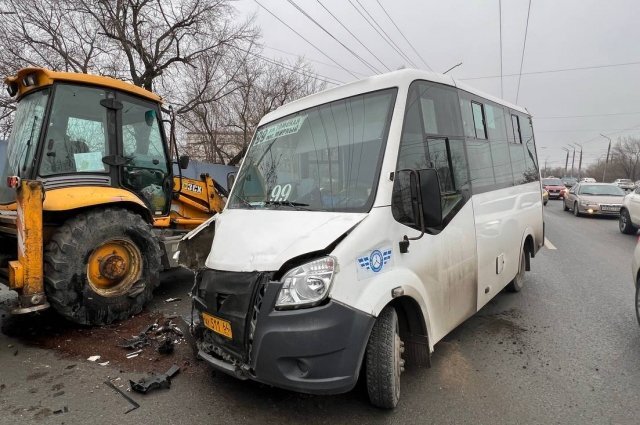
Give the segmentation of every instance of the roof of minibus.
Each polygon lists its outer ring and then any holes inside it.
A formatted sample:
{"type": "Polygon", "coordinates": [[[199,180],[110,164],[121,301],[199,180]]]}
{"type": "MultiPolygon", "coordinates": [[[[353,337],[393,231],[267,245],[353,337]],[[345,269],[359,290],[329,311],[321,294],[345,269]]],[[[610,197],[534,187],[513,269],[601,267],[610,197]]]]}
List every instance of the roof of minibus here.
{"type": "Polygon", "coordinates": [[[414,80],[425,80],[455,87],[525,114],[530,115],[526,109],[482,92],[443,74],[414,69],[404,69],[373,76],[316,93],[286,104],[266,115],[260,120],[260,125],[275,120],[304,109],[360,94],[393,87],[408,87],[414,80]]]}

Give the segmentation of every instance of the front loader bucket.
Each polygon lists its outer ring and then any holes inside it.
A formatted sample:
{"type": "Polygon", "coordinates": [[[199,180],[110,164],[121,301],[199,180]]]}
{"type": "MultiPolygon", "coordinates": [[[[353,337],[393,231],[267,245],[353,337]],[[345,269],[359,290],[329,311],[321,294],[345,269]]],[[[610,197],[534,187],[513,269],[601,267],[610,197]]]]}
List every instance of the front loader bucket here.
{"type": "Polygon", "coordinates": [[[9,262],[9,287],[19,293],[17,306],[11,310],[12,314],[23,314],[45,309],[49,307],[44,290],[43,279],[43,222],[42,217],[44,190],[41,182],[26,180],[22,180],[19,185],[16,198],[17,210],[16,226],[17,234],[18,260],[9,262]]]}

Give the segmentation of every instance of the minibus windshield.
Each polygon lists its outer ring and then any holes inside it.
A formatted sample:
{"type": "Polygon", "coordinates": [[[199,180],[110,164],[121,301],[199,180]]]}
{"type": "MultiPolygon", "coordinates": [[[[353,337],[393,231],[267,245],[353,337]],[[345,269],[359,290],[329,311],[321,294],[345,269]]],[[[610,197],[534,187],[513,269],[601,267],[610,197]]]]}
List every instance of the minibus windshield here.
{"type": "Polygon", "coordinates": [[[229,208],[293,209],[298,210],[354,212],[369,211],[373,202],[396,93],[396,88],[359,95],[310,108],[269,123],[258,128],[248,151],[229,199],[229,208]]]}

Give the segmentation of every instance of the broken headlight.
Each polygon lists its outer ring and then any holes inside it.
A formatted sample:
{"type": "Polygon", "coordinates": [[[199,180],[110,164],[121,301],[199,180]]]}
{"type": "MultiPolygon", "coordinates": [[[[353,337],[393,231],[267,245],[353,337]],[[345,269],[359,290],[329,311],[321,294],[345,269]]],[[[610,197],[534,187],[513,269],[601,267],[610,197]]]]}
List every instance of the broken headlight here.
{"type": "Polygon", "coordinates": [[[316,305],[320,302],[325,299],[329,291],[335,271],[336,261],[333,257],[328,256],[304,264],[296,267],[286,273],[282,279],[282,286],[278,295],[276,306],[277,309],[286,309],[308,307],[316,305]]]}

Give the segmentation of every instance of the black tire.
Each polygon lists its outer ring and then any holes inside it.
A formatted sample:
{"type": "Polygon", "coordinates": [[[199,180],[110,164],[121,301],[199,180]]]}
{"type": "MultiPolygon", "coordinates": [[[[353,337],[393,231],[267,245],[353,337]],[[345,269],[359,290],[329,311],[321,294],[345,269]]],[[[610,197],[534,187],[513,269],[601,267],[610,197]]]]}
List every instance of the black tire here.
{"type": "Polygon", "coordinates": [[[621,233],[626,234],[630,234],[632,235],[637,233],[638,228],[632,224],[629,213],[625,208],[620,211],[619,222],[619,229],[621,233]]]}
{"type": "Polygon", "coordinates": [[[638,321],[638,322],[640,326],[640,278],[636,283],[635,301],[635,305],[636,317],[638,321]]]}
{"type": "Polygon", "coordinates": [[[403,370],[404,362],[401,357],[403,346],[399,336],[399,329],[397,313],[393,307],[387,306],[382,310],[373,327],[366,350],[366,383],[370,401],[375,407],[390,409],[396,407],[400,396],[400,375],[403,370]]]}
{"type": "Polygon", "coordinates": [[[573,206],[573,213],[575,217],[579,217],[581,215],[579,211],[578,203],[576,201],[573,206]]]}
{"type": "Polygon", "coordinates": [[[69,320],[84,325],[101,325],[124,319],[141,312],[144,306],[151,300],[153,290],[160,284],[161,256],[160,246],[149,225],[138,215],[127,210],[115,208],[108,208],[101,210],[91,210],[77,215],[67,220],[54,234],[44,250],[45,290],[52,307],[60,314],[69,320]],[[93,251],[111,241],[119,241],[135,248],[140,255],[135,277],[131,276],[128,268],[123,274],[122,280],[136,280],[123,288],[123,293],[102,294],[88,281],[88,263],[93,251]]]}
{"type": "Polygon", "coordinates": [[[525,280],[526,264],[528,253],[525,247],[521,253],[518,271],[516,275],[512,281],[506,287],[507,291],[515,293],[521,291],[524,286],[525,280]]]}

